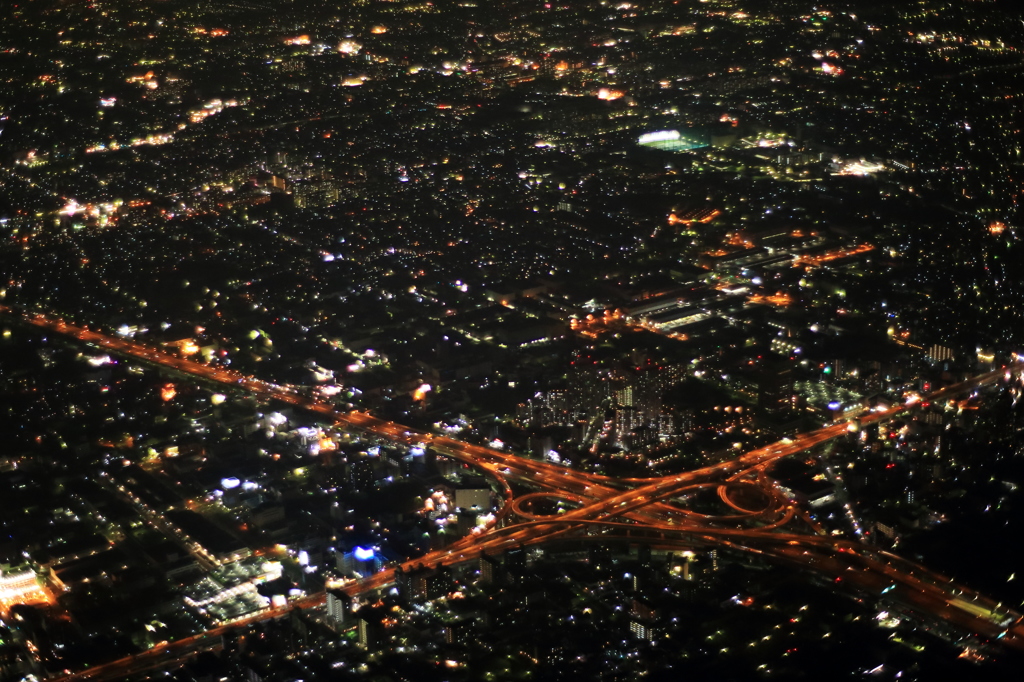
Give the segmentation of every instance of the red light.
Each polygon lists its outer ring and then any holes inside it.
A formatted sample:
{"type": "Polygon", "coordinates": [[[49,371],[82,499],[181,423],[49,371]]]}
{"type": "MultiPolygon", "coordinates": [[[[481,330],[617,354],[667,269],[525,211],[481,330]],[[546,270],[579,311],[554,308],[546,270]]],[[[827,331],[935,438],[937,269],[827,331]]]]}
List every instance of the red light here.
{"type": "Polygon", "coordinates": [[[895,463],[889,462],[886,466],[887,469],[891,469],[895,467],[896,466],[895,463]]]}

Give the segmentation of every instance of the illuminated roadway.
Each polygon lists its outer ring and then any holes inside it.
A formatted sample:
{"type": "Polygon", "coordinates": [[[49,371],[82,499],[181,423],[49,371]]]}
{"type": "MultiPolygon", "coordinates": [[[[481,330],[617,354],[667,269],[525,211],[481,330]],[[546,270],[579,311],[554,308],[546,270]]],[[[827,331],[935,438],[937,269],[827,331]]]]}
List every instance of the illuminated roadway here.
{"type": "MultiPolygon", "coordinates": [[[[682,473],[651,479],[614,479],[520,457],[507,452],[416,430],[357,411],[338,412],[333,405],[228,369],[209,366],[38,313],[20,313],[0,305],[0,311],[37,327],[75,338],[107,351],[147,361],[188,375],[295,405],[333,420],[342,430],[359,431],[398,443],[428,445],[437,452],[481,469],[499,481],[506,500],[494,524],[440,549],[344,586],[348,594],[357,595],[390,585],[403,572],[454,565],[516,547],[529,546],[570,534],[574,539],[599,541],[622,539],[668,548],[721,546],[746,551],[810,570],[870,595],[886,594],[890,603],[937,623],[946,622],[956,630],[1024,650],[1024,630],[1020,615],[936,573],[881,550],[851,541],[824,535],[806,512],[784,494],[766,472],[776,460],[812,449],[870,424],[882,422],[914,409],[918,401],[870,413],[750,451],[734,459],[682,473]],[[711,494],[731,509],[730,514],[703,514],[683,506],[691,497],[711,494]],[[565,500],[575,507],[547,517],[523,504],[540,498],[565,500]],[[521,481],[541,491],[515,500],[507,480],[521,481]],[[786,529],[793,522],[804,524],[797,530],[786,529]],[[527,520],[511,523],[512,515],[527,520]]],[[[282,615],[290,610],[322,604],[325,596],[321,592],[279,609],[271,609],[193,637],[160,645],[137,655],[75,673],[60,679],[112,679],[194,653],[228,628],[282,615]]],[[[1017,364],[932,392],[918,402],[941,401],[1020,374],[1022,366],[1017,364]]]]}

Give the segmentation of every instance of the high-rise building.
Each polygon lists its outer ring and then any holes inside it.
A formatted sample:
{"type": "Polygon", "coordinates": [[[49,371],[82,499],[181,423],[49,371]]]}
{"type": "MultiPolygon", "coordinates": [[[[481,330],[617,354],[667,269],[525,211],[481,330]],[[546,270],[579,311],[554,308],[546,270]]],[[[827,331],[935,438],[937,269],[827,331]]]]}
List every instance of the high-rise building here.
{"type": "Polygon", "coordinates": [[[493,557],[483,554],[479,557],[479,570],[481,583],[486,585],[493,584],[501,575],[501,569],[497,560],[493,557]]]}
{"type": "Polygon", "coordinates": [[[343,626],[346,622],[350,613],[352,601],[351,597],[339,589],[327,589],[326,603],[328,619],[335,627],[343,626]]]}
{"type": "Polygon", "coordinates": [[[781,357],[771,357],[764,360],[758,376],[758,406],[761,410],[770,415],[777,415],[786,413],[794,409],[795,405],[794,380],[793,369],[789,360],[781,357]]]}
{"type": "Polygon", "coordinates": [[[374,468],[374,460],[367,456],[351,462],[350,469],[350,475],[352,484],[357,490],[365,492],[373,489],[376,479],[376,474],[374,468]]]}
{"type": "Polygon", "coordinates": [[[350,577],[365,577],[380,571],[382,562],[376,551],[370,547],[355,547],[350,549],[337,549],[335,557],[337,569],[344,575],[350,577]]]}
{"type": "Polygon", "coordinates": [[[382,614],[375,609],[362,608],[357,615],[358,621],[357,627],[358,635],[358,643],[361,648],[371,651],[373,651],[379,648],[384,638],[384,627],[382,623],[382,614]]]}

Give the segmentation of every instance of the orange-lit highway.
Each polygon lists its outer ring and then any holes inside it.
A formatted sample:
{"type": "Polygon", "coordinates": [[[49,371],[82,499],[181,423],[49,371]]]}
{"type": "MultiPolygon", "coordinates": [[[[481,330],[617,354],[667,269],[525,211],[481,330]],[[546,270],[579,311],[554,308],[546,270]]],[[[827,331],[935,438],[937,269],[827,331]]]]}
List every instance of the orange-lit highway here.
{"type": "Polygon", "coordinates": [[[174,661],[186,658],[201,651],[214,649],[221,645],[220,637],[227,632],[256,622],[283,616],[296,609],[310,608],[324,603],[324,592],[294,600],[281,607],[272,608],[249,615],[213,629],[171,642],[161,643],[143,652],[91,667],[82,671],[50,679],[62,682],[73,680],[119,680],[131,675],[150,669],[165,666],[174,661]]]}
{"type": "MultiPolygon", "coordinates": [[[[457,564],[515,547],[529,546],[567,535],[582,541],[620,538],[667,547],[727,547],[754,553],[803,568],[870,595],[888,594],[888,600],[926,619],[946,623],[962,632],[1024,650],[1024,631],[1020,614],[924,568],[862,543],[821,535],[805,511],[781,491],[766,472],[776,460],[806,451],[870,425],[907,413],[923,402],[945,400],[1020,374],[1022,365],[999,369],[933,392],[916,401],[873,412],[747,452],[734,459],[687,472],[651,479],[612,479],[409,428],[359,411],[339,412],[330,404],[231,370],[209,366],[38,313],[20,313],[0,305],[0,311],[34,326],[71,337],[104,349],[315,412],[334,421],[339,428],[368,434],[398,443],[429,445],[434,451],[489,472],[504,488],[506,501],[495,525],[421,557],[382,571],[345,587],[351,595],[365,593],[394,583],[397,572],[457,564]],[[729,514],[703,514],[687,507],[689,499],[710,494],[730,509],[729,514]],[[562,499],[574,507],[549,516],[533,511],[532,500],[562,499]],[[542,491],[515,500],[505,480],[520,481],[542,491]],[[509,521],[514,515],[526,520],[517,523],[509,521]]],[[[118,679],[129,672],[155,667],[153,661],[185,656],[228,627],[278,616],[285,611],[323,603],[322,593],[288,605],[284,611],[270,610],[248,617],[244,623],[226,626],[60,679],[118,679]]]]}

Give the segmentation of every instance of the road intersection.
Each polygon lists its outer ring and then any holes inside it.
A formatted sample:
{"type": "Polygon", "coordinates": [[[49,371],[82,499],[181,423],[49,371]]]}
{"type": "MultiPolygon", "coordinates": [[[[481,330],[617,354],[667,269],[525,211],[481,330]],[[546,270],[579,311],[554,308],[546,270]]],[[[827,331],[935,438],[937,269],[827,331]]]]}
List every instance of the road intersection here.
{"type": "MultiPolygon", "coordinates": [[[[602,542],[617,540],[671,549],[727,547],[816,573],[848,589],[883,600],[936,625],[944,623],[977,643],[994,642],[1024,650],[1024,626],[1021,615],[932,571],[870,545],[824,534],[806,511],[785,493],[768,473],[774,462],[850,435],[857,430],[907,414],[921,403],[946,400],[1003,380],[1019,377],[1024,365],[1015,364],[933,392],[916,401],[868,413],[852,421],[843,421],[750,451],[734,459],[682,473],[648,479],[618,479],[592,474],[427,432],[423,432],[358,411],[340,411],[327,402],[225,368],[213,367],[38,313],[19,313],[0,305],[0,311],[31,325],[77,339],[102,349],[308,410],[334,423],[339,429],[362,433],[399,444],[423,446],[477,468],[493,478],[504,492],[504,503],[493,525],[442,548],[343,586],[353,597],[391,585],[401,573],[465,563],[480,557],[563,538],[602,542]],[[686,506],[689,498],[712,494],[729,510],[722,514],[702,513],[686,506]],[[532,502],[543,498],[563,500],[574,508],[547,515],[534,509],[532,502]],[[508,481],[524,483],[537,491],[516,499],[508,481]]],[[[114,662],[60,679],[111,679],[131,668],[130,662],[114,662]]],[[[161,646],[168,651],[190,652],[201,634],[184,644],[184,639],[161,646]]],[[[279,616],[300,605],[294,604],[246,618],[246,622],[279,616]]],[[[305,598],[301,608],[323,603],[322,593],[305,598]]],[[[149,659],[164,655],[150,650],[137,656],[149,659]]]]}

